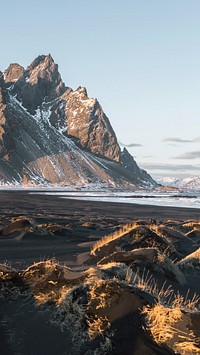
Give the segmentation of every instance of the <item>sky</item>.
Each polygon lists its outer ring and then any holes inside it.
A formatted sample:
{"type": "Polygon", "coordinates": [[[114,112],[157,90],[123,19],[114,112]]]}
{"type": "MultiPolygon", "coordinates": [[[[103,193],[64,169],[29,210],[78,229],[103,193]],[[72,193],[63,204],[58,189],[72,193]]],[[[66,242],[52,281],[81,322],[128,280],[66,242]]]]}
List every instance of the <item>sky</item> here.
{"type": "Polygon", "coordinates": [[[97,98],[113,126],[122,149],[124,145],[134,157],[141,168],[145,169],[155,178],[162,176],[184,177],[191,176],[200,176],[200,15],[200,0],[59,0],[55,1],[49,0],[10,0],[1,2],[1,22],[0,41],[1,47],[0,70],[4,71],[10,63],[18,63],[26,67],[40,54],[51,54],[58,65],[62,78],[66,85],[76,89],[79,85],[87,87],[88,96],[97,98]]]}

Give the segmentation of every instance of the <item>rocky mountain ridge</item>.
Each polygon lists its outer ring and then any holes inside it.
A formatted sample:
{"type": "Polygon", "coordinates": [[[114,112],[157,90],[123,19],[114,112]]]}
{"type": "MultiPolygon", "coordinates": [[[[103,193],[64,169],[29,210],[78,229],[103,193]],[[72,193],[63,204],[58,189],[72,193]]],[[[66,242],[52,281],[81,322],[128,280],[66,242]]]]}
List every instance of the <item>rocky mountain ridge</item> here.
{"type": "Polygon", "coordinates": [[[156,182],[143,170],[138,167],[135,161],[125,148],[121,151],[114,131],[98,100],[89,98],[86,89],[80,86],[75,91],[64,85],[57,66],[50,54],[39,56],[25,69],[18,64],[10,64],[4,73],[0,73],[0,181],[23,184],[32,183],[71,185],[82,185],[93,184],[117,187],[144,186],[156,186],[156,182]]]}
{"type": "Polygon", "coordinates": [[[168,186],[177,188],[182,190],[195,191],[200,191],[200,177],[195,176],[193,177],[180,178],[168,177],[164,177],[157,180],[160,183],[165,186],[168,186]]]}

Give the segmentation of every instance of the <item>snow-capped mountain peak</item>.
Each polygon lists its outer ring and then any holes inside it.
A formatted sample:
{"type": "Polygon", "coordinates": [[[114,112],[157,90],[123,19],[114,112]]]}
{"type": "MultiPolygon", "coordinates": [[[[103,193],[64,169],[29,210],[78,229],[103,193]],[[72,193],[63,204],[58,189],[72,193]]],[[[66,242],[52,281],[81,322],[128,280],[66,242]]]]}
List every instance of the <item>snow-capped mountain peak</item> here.
{"type": "Polygon", "coordinates": [[[22,184],[31,181],[51,184],[76,185],[98,184],[100,186],[157,186],[156,182],[146,172],[139,168],[136,162],[127,150],[121,151],[116,135],[109,121],[97,99],[92,99],[88,97],[86,88],[80,87],[75,91],[64,84],[58,70],[58,66],[50,55],[39,55],[26,69],[18,64],[11,64],[5,72],[0,74],[0,181],[7,182],[15,182],[22,184]]]}
{"type": "Polygon", "coordinates": [[[168,186],[177,188],[182,190],[195,191],[200,191],[200,177],[195,176],[195,177],[178,178],[170,177],[165,177],[157,179],[157,182],[165,186],[168,186]]]}

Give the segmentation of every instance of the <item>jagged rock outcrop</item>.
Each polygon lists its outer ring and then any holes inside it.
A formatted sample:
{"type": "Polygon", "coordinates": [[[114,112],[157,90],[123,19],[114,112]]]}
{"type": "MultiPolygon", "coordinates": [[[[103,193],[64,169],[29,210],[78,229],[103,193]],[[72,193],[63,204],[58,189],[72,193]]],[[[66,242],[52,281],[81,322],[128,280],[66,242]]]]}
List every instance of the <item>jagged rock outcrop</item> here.
{"type": "Polygon", "coordinates": [[[67,98],[66,103],[67,131],[65,132],[69,135],[76,137],[79,141],[82,147],[87,149],[97,155],[108,158],[115,161],[120,162],[120,148],[118,144],[116,136],[109,121],[107,117],[103,111],[97,99],[92,99],[88,98],[87,92],[84,87],[79,87],[77,90],[70,92],[67,98]]]}
{"type": "Polygon", "coordinates": [[[121,162],[126,170],[134,176],[140,177],[141,180],[145,179],[153,184],[154,184],[154,181],[150,175],[144,170],[139,168],[136,162],[133,157],[128,151],[125,147],[124,148],[120,155],[121,161],[121,162]]]}
{"type": "Polygon", "coordinates": [[[3,76],[0,75],[0,158],[4,155],[3,152],[4,150],[5,152],[4,136],[5,138],[5,128],[6,118],[4,114],[4,111],[6,108],[4,97],[4,93],[3,88],[4,83],[3,76]]]}
{"type": "Polygon", "coordinates": [[[85,88],[80,87],[74,91],[70,88],[65,86],[58,71],[58,66],[50,55],[40,55],[25,69],[17,64],[11,64],[5,72],[0,77],[0,180],[21,183],[25,181],[31,183],[57,183],[65,185],[85,185],[90,183],[109,186],[124,186],[128,187],[133,185],[146,186],[156,186],[155,181],[144,171],[139,168],[131,155],[125,150],[121,152],[116,136],[109,121],[97,99],[89,99],[85,88]]]}
{"type": "Polygon", "coordinates": [[[20,65],[16,63],[11,63],[8,68],[5,70],[4,75],[4,79],[5,83],[14,83],[22,76],[24,72],[24,68],[20,65]]]}
{"type": "Polygon", "coordinates": [[[34,114],[36,110],[43,102],[53,100],[65,91],[65,86],[58,71],[58,65],[54,61],[50,54],[46,56],[44,55],[38,56],[24,72],[23,77],[22,75],[14,87],[14,91],[17,95],[17,99],[21,101],[23,105],[28,111],[29,113],[34,114]]]}

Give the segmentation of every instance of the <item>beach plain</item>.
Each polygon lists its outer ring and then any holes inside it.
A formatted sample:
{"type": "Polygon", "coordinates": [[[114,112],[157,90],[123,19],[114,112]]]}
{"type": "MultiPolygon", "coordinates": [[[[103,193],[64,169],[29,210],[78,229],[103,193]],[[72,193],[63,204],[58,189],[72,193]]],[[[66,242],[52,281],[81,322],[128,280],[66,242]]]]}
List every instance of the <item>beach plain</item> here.
{"type": "Polygon", "coordinates": [[[1,190],[0,194],[1,208],[0,231],[0,308],[1,312],[0,333],[1,353],[26,355],[107,354],[200,354],[200,315],[199,308],[200,278],[199,264],[200,256],[200,208],[169,207],[63,198],[58,195],[50,195],[22,190],[1,190]]]}

